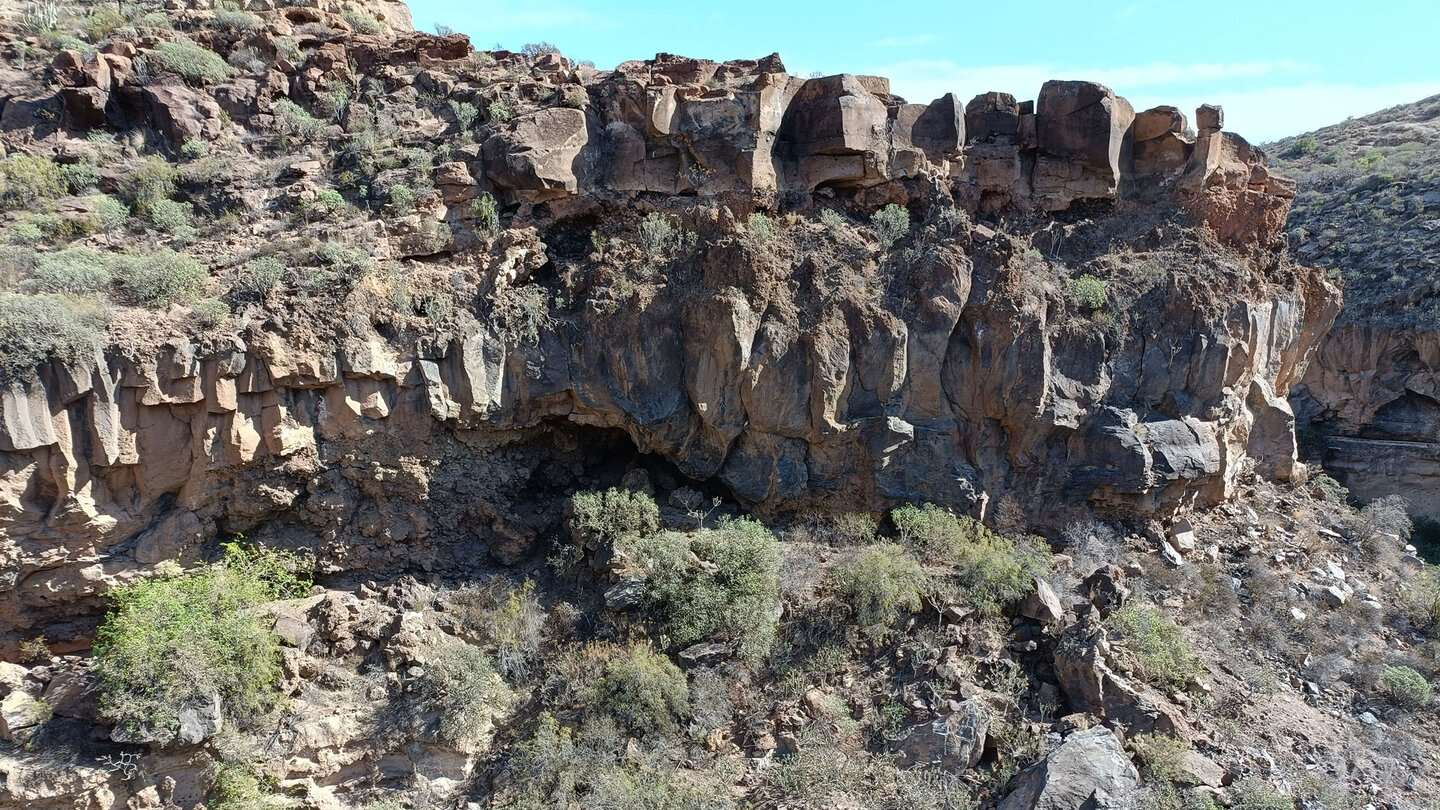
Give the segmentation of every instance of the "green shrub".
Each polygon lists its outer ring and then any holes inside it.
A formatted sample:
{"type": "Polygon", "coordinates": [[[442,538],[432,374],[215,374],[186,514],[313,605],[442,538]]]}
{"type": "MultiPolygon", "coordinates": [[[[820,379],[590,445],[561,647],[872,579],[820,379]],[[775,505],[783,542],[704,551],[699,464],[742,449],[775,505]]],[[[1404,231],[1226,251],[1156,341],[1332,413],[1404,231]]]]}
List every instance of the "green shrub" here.
{"type": "Polygon", "coordinates": [[[922,559],[940,561],[955,568],[954,582],[964,600],[982,613],[997,613],[1034,590],[1034,580],[1048,576],[1052,568],[1049,551],[1032,542],[1015,540],[992,531],[968,516],[955,516],[932,504],[921,507],[903,506],[892,511],[891,519],[899,532],[900,541],[922,559]]]}
{"type": "Polygon", "coordinates": [[[762,242],[767,241],[775,236],[777,231],[774,221],[762,212],[752,212],[747,219],[747,229],[751,236],[762,242]]]}
{"type": "Polygon", "coordinates": [[[13,245],[32,245],[41,241],[45,235],[39,225],[29,219],[15,223],[6,232],[6,241],[13,245]]]}
{"type": "Polygon", "coordinates": [[[1409,538],[1414,528],[1413,523],[1408,513],[1409,502],[1402,496],[1396,494],[1372,500],[1359,512],[1363,531],[1368,534],[1394,534],[1403,541],[1409,538]]]}
{"type": "Polygon", "coordinates": [[[205,157],[209,152],[209,145],[206,141],[198,139],[189,139],[183,143],[179,150],[182,157],[188,160],[196,160],[205,157]]]}
{"type": "Polygon", "coordinates": [[[387,192],[390,207],[398,214],[405,214],[413,210],[415,202],[415,191],[407,184],[397,184],[390,187],[387,192]]]}
{"type": "Polygon", "coordinates": [[[1141,734],[1133,737],[1127,742],[1144,766],[1149,778],[1156,781],[1173,782],[1185,776],[1185,757],[1190,751],[1189,745],[1173,737],[1160,734],[1141,734]]]}
{"type": "Polygon", "coordinates": [[[612,488],[604,491],[583,491],[572,496],[569,506],[569,530],[577,546],[584,548],[601,548],[635,536],[642,536],[658,531],[661,527],[659,508],[652,497],[645,492],[612,488]]]}
{"type": "Polygon", "coordinates": [[[1109,298],[1108,287],[1105,281],[1089,273],[1086,273],[1067,281],[1066,292],[1067,297],[1072,304],[1080,308],[1088,310],[1096,310],[1104,307],[1108,302],[1109,298]]]}
{"type": "Polygon", "coordinates": [[[1313,135],[1307,134],[1295,138],[1282,154],[1283,157],[1290,158],[1296,158],[1306,156],[1315,153],[1319,148],[1319,142],[1313,135]]]}
{"type": "Polygon", "coordinates": [[[0,295],[0,375],[17,378],[32,374],[37,366],[51,358],[71,363],[93,354],[103,341],[103,332],[109,320],[108,310],[92,299],[80,299],[58,294],[36,295],[0,295]]]}
{"type": "Polygon", "coordinates": [[[1229,810],[1294,810],[1296,804],[1294,799],[1278,792],[1260,777],[1251,776],[1239,780],[1229,787],[1231,801],[1229,810]]]}
{"type": "Polygon", "coordinates": [[[481,649],[468,644],[453,642],[434,650],[425,663],[418,687],[419,694],[433,712],[437,712],[436,729],[438,737],[447,742],[463,745],[482,741],[489,732],[496,717],[501,714],[511,698],[511,694],[481,649]]]}
{"type": "Polygon", "coordinates": [[[487,193],[482,193],[471,205],[471,213],[476,217],[476,226],[478,231],[492,237],[498,234],[500,229],[499,207],[494,197],[487,193]]]}
{"type": "Polygon", "coordinates": [[[16,154],[0,162],[0,207],[7,209],[30,208],[41,202],[64,194],[67,187],[66,176],[59,166],[47,158],[25,154],[16,154]]]}
{"type": "Polygon", "coordinates": [[[280,674],[279,642],[259,608],[265,602],[301,596],[309,589],[294,572],[296,561],[280,553],[228,543],[222,561],[175,576],[160,576],[112,591],[112,606],[96,636],[94,663],[100,682],[100,702],[103,715],[128,731],[163,741],[170,739],[179,728],[178,708],[219,696],[225,715],[233,719],[256,719],[282,699],[275,686],[280,674]]]}
{"type": "Polygon", "coordinates": [[[184,239],[194,239],[197,233],[191,222],[193,208],[192,204],[166,199],[157,199],[147,203],[140,209],[147,221],[166,233],[184,239]]]}
{"type": "Polygon", "coordinates": [[[230,307],[222,300],[214,298],[205,298],[194,302],[190,307],[192,315],[202,327],[211,328],[218,325],[226,319],[231,313],[230,307]]]}
{"type": "Polygon", "coordinates": [[[236,33],[250,31],[260,26],[260,19],[255,15],[245,11],[237,10],[222,9],[215,12],[214,16],[211,20],[211,24],[215,29],[231,33],[236,33]]]}
{"type": "Polygon", "coordinates": [[[148,53],[151,64],[177,73],[188,82],[197,83],[221,83],[230,77],[230,67],[221,56],[188,40],[163,41],[148,53]]]}
{"type": "Polygon", "coordinates": [[[267,806],[268,793],[252,767],[221,762],[216,768],[214,781],[208,793],[209,800],[205,806],[212,810],[260,810],[267,806]]]}
{"type": "Polygon", "coordinates": [[[574,810],[578,808],[644,808],[648,810],[733,810],[735,805],[728,795],[728,783],[693,770],[680,771],[665,756],[643,750],[636,756],[627,756],[612,726],[592,726],[577,732],[561,725],[549,712],[540,715],[535,733],[513,749],[506,767],[512,776],[505,796],[495,805],[510,810],[574,810]]]}
{"type": "Polygon", "coordinates": [[[246,73],[255,74],[264,72],[267,68],[268,64],[257,48],[248,46],[234,50],[227,59],[228,64],[246,73]]]}
{"type": "Polygon", "coordinates": [[[546,41],[525,43],[522,47],[521,53],[525,56],[532,59],[545,54],[559,54],[560,51],[558,47],[546,41]]]}
{"type": "Polygon", "coordinates": [[[487,117],[490,122],[494,124],[503,124],[513,120],[515,116],[515,112],[512,106],[502,101],[494,101],[489,104],[487,108],[487,117]]]}
{"type": "Polygon", "coordinates": [[[279,286],[287,271],[285,264],[274,256],[261,256],[247,262],[240,274],[235,287],[237,291],[251,294],[262,299],[266,298],[279,286]]]}
{"type": "Polygon", "coordinates": [[[648,257],[657,260],[675,256],[693,247],[696,241],[695,234],[684,229],[675,218],[660,212],[652,212],[643,218],[637,232],[638,244],[648,257]]]}
{"type": "Polygon", "coordinates": [[[909,211],[904,207],[897,204],[888,204],[871,215],[871,227],[883,248],[888,250],[898,241],[908,234],[911,222],[909,211]]]}
{"type": "Polygon", "coordinates": [[[1111,635],[1111,640],[1122,646],[1136,675],[1142,680],[1162,688],[1177,690],[1186,690],[1203,671],[1201,663],[1192,653],[1181,629],[1155,608],[1137,601],[1131,601],[1105,619],[1104,625],[1111,635]]]}
{"type": "Polygon", "coordinates": [[[564,90],[562,97],[562,104],[567,107],[578,109],[583,109],[589,104],[589,96],[586,90],[582,87],[570,87],[564,90]]]}
{"type": "Polygon", "coordinates": [[[92,249],[78,246],[39,256],[35,270],[21,285],[22,290],[31,293],[67,293],[73,295],[90,295],[104,290],[111,284],[111,275],[104,258],[92,249]]]}
{"type": "Polygon", "coordinates": [[[496,649],[496,664],[501,673],[510,678],[523,679],[529,675],[531,664],[539,657],[546,614],[535,592],[535,583],[528,579],[523,585],[510,591],[489,617],[489,636],[496,649]]]}
{"type": "Polygon", "coordinates": [[[840,603],[852,611],[855,622],[866,635],[881,641],[903,617],[921,609],[923,596],[930,587],[930,581],[920,562],[903,547],[892,543],[881,543],[866,549],[858,556],[834,567],[828,574],[829,587],[840,603]]]}
{"type": "Polygon", "coordinates": [[[305,207],[307,215],[321,218],[332,217],[342,212],[348,207],[343,195],[337,189],[322,189],[317,194],[315,199],[305,207]]]}
{"type": "Polygon", "coordinates": [[[819,219],[825,227],[835,230],[847,225],[848,221],[844,214],[835,209],[828,208],[821,211],[819,219]]]}
{"type": "Polygon", "coordinates": [[[779,605],[780,544],[773,534],[758,522],[747,519],[723,521],[718,528],[690,535],[674,532],[637,536],[619,543],[619,549],[645,572],[647,600],[653,610],[665,617],[673,643],[682,646],[716,636],[738,641],[739,654],[751,660],[762,658],[773,644],[779,605]]]}
{"type": "Polygon", "coordinates": [[[62,165],[61,170],[65,178],[66,184],[71,193],[80,194],[95,187],[101,181],[101,173],[96,165],[85,162],[62,165]]]}
{"type": "Polygon", "coordinates": [[[95,7],[91,13],[80,22],[80,28],[92,42],[99,42],[111,36],[114,31],[126,24],[126,18],[115,8],[105,5],[95,7]]]}
{"type": "Polygon", "coordinates": [[[102,232],[112,231],[121,226],[129,219],[130,210],[124,203],[114,197],[107,195],[94,195],[85,199],[91,211],[98,230],[102,232]]]}
{"type": "Polygon", "coordinates": [[[385,29],[383,25],[372,17],[360,10],[351,7],[347,7],[341,10],[341,18],[357,33],[368,35],[377,35],[383,33],[385,29]]]}
{"type": "Polygon", "coordinates": [[[167,199],[174,194],[178,171],[171,163],[156,154],[143,159],[138,165],[131,167],[122,184],[122,191],[132,205],[140,209],[156,200],[167,199]]]}
{"type": "Polygon", "coordinates": [[[160,308],[193,300],[204,287],[209,277],[207,269],[192,256],[165,248],[148,254],[121,257],[117,264],[117,274],[121,287],[135,303],[160,308]]]}
{"type": "Polygon", "coordinates": [[[316,135],[324,126],[324,121],[314,116],[291,99],[282,97],[274,102],[272,109],[277,128],[284,134],[310,138],[316,135]]]}
{"type": "Polygon", "coordinates": [[[1398,706],[1409,709],[1420,709],[1429,706],[1433,698],[1432,685],[1416,670],[1407,666],[1389,666],[1381,673],[1380,686],[1382,693],[1398,706]]]}
{"type": "Polygon", "coordinates": [[[448,104],[462,132],[468,132],[479,118],[480,112],[476,106],[469,102],[451,99],[448,104]]]}
{"type": "Polygon", "coordinates": [[[684,673],[670,660],[646,645],[637,644],[617,649],[605,664],[601,676],[588,686],[581,698],[582,706],[588,719],[610,718],[637,736],[654,732],[669,733],[678,729],[680,720],[688,715],[690,708],[687,682],[684,673]]]}

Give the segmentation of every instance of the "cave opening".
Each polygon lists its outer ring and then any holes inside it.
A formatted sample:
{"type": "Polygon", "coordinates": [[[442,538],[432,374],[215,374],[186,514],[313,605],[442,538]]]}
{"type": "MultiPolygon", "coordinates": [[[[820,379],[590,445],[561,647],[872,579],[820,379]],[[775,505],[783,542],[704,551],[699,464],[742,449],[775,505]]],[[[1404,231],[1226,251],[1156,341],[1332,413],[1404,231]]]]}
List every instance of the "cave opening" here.
{"type": "Polygon", "coordinates": [[[597,426],[557,419],[547,422],[548,445],[546,454],[534,468],[529,478],[526,495],[529,500],[544,501],[567,497],[575,491],[617,488],[648,490],[662,507],[669,505],[682,510],[696,508],[702,503],[706,509],[717,499],[728,502],[735,500],[733,494],[716,479],[697,480],[682,472],[677,465],[659,453],[642,451],[627,431],[617,427],[597,426]]]}

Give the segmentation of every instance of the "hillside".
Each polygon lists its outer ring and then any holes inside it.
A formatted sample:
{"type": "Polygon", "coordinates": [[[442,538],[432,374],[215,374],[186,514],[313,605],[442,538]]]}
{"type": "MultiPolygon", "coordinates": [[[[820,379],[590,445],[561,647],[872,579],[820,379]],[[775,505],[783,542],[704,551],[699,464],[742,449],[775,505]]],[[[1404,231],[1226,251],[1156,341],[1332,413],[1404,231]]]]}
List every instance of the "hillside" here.
{"type": "Polygon", "coordinates": [[[1300,187],[1289,221],[1291,247],[1298,259],[1324,267],[1344,284],[1346,302],[1335,327],[1320,345],[1313,365],[1293,396],[1306,427],[1312,454],[1363,500],[1399,494],[1406,498],[1414,515],[1430,519],[1440,518],[1440,446],[1440,404],[1435,387],[1437,358],[1434,335],[1440,308],[1440,103],[1440,97],[1431,97],[1269,145],[1277,166],[1295,178],[1300,187]]]}
{"type": "Polygon", "coordinates": [[[537,42],[517,52],[477,50],[465,35],[417,33],[401,3],[255,3],[6,5],[0,30],[0,696],[0,808],[466,808],[720,810],[748,808],[1420,808],[1437,792],[1433,681],[1440,672],[1440,571],[1417,556],[1403,504],[1378,497],[1361,510],[1300,457],[1289,392],[1307,378],[1345,299],[1324,272],[1287,251],[1286,222],[1297,189],[1211,107],[1136,111],[1117,90],[1084,80],[911,103],[876,76],[793,77],[778,54],[721,63],[666,54],[600,71],[537,42]]]}
{"type": "Polygon", "coordinates": [[[1440,184],[1440,95],[1266,145],[1276,170],[1297,181],[1299,191],[1288,222],[1294,251],[1299,259],[1336,272],[1344,278],[1348,301],[1340,322],[1366,322],[1424,329],[1435,325],[1440,292],[1440,184]]]}

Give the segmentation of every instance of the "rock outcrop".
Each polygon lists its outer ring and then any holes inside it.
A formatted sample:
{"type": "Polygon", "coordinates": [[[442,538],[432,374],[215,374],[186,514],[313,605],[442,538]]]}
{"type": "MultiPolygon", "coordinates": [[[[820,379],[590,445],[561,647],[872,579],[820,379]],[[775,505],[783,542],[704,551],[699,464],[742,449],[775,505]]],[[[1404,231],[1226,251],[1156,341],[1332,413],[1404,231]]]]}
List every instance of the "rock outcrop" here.
{"type": "MultiPolygon", "coordinates": [[[[404,215],[360,222],[335,238],[368,239],[376,258],[417,271],[448,260],[460,314],[419,334],[353,318],[321,326],[252,308],[242,331],[198,340],[175,334],[44,367],[0,390],[0,612],[12,645],[29,626],[93,615],[102,591],[166,559],[189,559],[216,533],[269,531],[277,543],[314,550],[331,569],[391,564],[427,567],[454,556],[514,562],[527,554],[553,518],[512,516],[550,460],[609,431],[694,479],[717,482],[764,514],[831,502],[873,511],[901,501],[931,501],[979,514],[1007,495],[1035,500],[1037,525],[1057,524],[1079,509],[1156,516],[1223,499],[1250,468],[1285,479],[1296,465],[1293,417],[1285,398],[1337,306],[1334,287],[1273,251],[1294,188],[1267,173],[1263,154],[1222,129],[1218,108],[1202,108],[1197,136],[1172,107],[1143,112],[1095,82],[1047,82],[1033,105],[1001,93],[909,105],[876,76],[790,77],[778,57],[721,63],[665,55],[601,72],[554,55],[486,54],[484,67],[464,36],[355,35],[333,8],[257,10],[263,26],[236,40],[206,28],[197,39],[216,48],[274,50],[277,34],[302,36],[310,61],[302,67],[279,55],[263,74],[199,86],[163,71],[137,81],[133,64],[158,43],[112,40],[94,63],[71,53],[57,59],[55,97],[8,101],[0,127],[16,143],[38,135],[42,116],[11,116],[16,104],[63,104],[65,127],[151,125],[175,147],[244,131],[295,133],[278,102],[318,105],[358,70],[371,89],[306,137],[345,139],[344,127],[367,132],[387,104],[418,105],[420,89],[452,98],[455,124],[415,126],[419,143],[465,134],[464,104],[488,123],[455,145],[404,215]],[[1205,229],[1230,245],[1206,241],[1140,303],[1088,317],[1060,292],[1072,268],[1098,261],[1112,243],[1165,245],[1180,229],[1205,229]],[[913,239],[887,253],[852,228],[833,231],[802,217],[824,207],[863,216],[891,202],[918,220],[913,239]],[[1034,239],[970,225],[970,217],[1002,211],[1039,218],[1034,239]],[[640,212],[663,214],[678,239],[637,250],[633,228],[640,212]],[[783,236],[767,243],[741,224],[755,210],[796,214],[783,236]],[[477,229],[476,204],[494,200],[509,226],[477,229]],[[589,279],[571,290],[555,279],[562,270],[589,279]],[[1046,222],[1045,213],[1065,210],[1075,223],[1046,222]],[[1115,204],[1143,214],[1113,217],[1115,204]]],[[[213,192],[254,213],[314,203],[327,168],[318,150],[286,160],[272,187],[213,192]]],[[[365,206],[393,210],[399,199],[379,171],[365,206]]]]}

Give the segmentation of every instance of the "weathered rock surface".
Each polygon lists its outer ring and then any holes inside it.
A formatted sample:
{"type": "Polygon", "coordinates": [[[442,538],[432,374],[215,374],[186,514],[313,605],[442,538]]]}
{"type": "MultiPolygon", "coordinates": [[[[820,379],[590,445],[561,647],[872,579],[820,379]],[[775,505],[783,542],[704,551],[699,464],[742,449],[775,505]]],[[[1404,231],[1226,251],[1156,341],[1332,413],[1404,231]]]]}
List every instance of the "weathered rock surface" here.
{"type": "Polygon", "coordinates": [[[1038,763],[1022,772],[1014,781],[1012,791],[999,805],[1000,810],[1086,810],[1090,808],[1120,808],[1129,806],[1140,786],[1139,774],[1112,731],[1105,728],[1096,728],[1070,734],[1060,746],[1038,763]]]}
{"type": "Polygon", "coordinates": [[[911,728],[896,745],[907,766],[936,766],[946,770],[959,771],[974,767],[983,756],[992,715],[981,700],[973,698],[962,702],[956,711],[911,728]]]}

